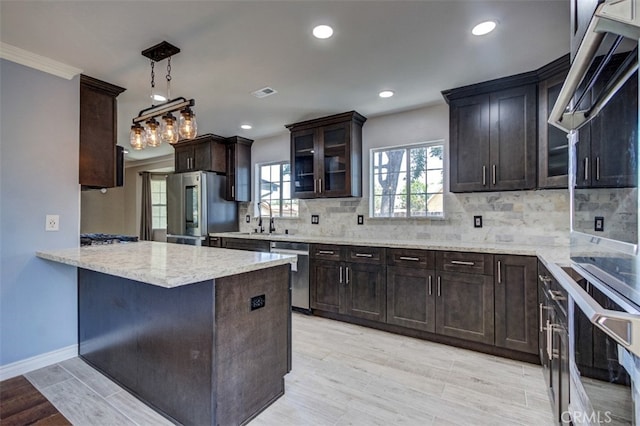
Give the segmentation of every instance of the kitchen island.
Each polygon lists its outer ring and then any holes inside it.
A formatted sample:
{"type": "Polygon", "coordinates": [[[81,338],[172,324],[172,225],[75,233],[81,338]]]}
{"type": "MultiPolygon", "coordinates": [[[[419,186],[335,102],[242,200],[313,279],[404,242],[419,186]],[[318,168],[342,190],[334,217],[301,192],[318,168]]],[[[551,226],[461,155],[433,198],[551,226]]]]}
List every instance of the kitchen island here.
{"type": "Polygon", "coordinates": [[[291,256],[152,242],[131,243],[84,247],[62,250],[37,252],[37,257],[78,267],[78,332],[80,357],[170,419],[182,424],[209,425],[245,424],[284,393],[284,376],[290,369],[291,338],[290,331],[290,263],[296,260],[291,256]]]}

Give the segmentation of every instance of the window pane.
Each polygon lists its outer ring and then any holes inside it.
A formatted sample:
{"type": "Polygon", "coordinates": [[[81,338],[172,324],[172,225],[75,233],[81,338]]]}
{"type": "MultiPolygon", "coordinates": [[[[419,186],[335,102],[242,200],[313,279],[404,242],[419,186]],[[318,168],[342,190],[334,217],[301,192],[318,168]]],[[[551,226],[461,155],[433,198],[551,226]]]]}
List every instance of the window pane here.
{"type": "Polygon", "coordinates": [[[394,203],[393,210],[391,214],[392,217],[407,217],[407,195],[399,195],[394,197],[394,203]]]}
{"type": "Polygon", "coordinates": [[[435,146],[427,147],[427,158],[428,168],[431,169],[437,168],[442,169],[443,167],[443,145],[439,145],[435,146]]]}
{"type": "Polygon", "coordinates": [[[443,192],[443,170],[441,169],[439,170],[431,170],[427,172],[427,187],[429,192],[443,192]]]}
{"type": "Polygon", "coordinates": [[[421,217],[426,215],[426,198],[427,198],[426,194],[412,194],[411,199],[411,210],[410,215],[414,217],[417,216],[421,217]]]}
{"type": "Polygon", "coordinates": [[[437,194],[428,194],[427,199],[427,210],[429,215],[436,214],[443,214],[443,196],[442,192],[437,194]]]}
{"type": "MultiPolygon", "coordinates": [[[[293,217],[297,216],[298,210],[298,205],[297,200],[291,200],[291,171],[290,162],[261,165],[259,168],[258,178],[259,200],[271,203],[272,211],[274,217],[293,217]]],[[[256,210],[256,214],[268,215],[270,209],[265,205],[261,205],[259,214],[256,210]]]]}

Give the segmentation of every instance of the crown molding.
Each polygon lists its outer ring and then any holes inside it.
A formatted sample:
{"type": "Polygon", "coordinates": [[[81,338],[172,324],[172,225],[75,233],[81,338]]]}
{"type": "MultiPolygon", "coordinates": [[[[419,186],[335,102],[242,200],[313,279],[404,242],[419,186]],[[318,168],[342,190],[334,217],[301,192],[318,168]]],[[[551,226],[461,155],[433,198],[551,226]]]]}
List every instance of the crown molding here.
{"type": "Polygon", "coordinates": [[[28,51],[8,44],[0,41],[0,58],[8,60],[34,69],[60,77],[65,79],[70,80],[83,71],[80,69],[52,59],[28,51]]]}

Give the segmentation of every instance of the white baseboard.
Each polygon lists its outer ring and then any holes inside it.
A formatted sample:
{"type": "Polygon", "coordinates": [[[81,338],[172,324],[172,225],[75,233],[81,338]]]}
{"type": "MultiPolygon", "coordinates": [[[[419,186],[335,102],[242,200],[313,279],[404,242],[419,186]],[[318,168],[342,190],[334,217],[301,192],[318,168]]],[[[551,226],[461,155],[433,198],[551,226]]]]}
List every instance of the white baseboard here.
{"type": "Polygon", "coordinates": [[[78,356],[78,344],[70,345],[70,346],[39,355],[9,364],[0,366],[0,381],[21,375],[74,357],[78,356]]]}

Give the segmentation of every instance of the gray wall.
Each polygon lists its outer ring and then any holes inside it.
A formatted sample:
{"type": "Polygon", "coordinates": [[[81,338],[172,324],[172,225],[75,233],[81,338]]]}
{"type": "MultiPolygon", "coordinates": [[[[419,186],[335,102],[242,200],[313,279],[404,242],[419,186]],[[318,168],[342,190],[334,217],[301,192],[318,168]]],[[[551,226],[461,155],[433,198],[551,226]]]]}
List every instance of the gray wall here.
{"type": "Polygon", "coordinates": [[[78,136],[79,130],[79,77],[69,81],[4,60],[0,61],[0,366],[77,344],[77,289],[76,269],[36,258],[34,253],[38,250],[76,247],[79,243],[78,136]],[[60,232],[45,232],[45,214],[60,214],[60,232]]]}

